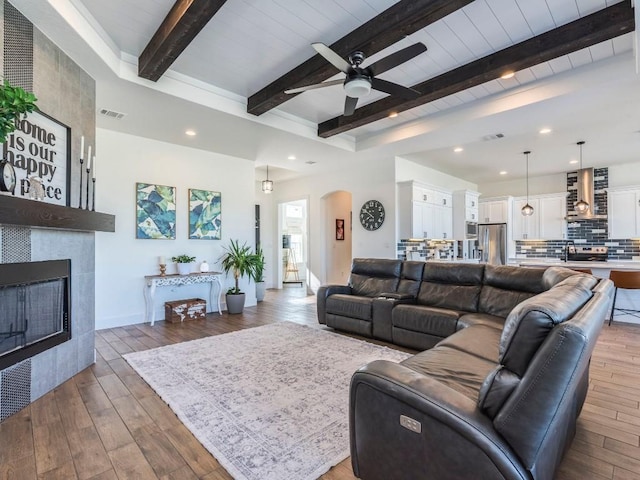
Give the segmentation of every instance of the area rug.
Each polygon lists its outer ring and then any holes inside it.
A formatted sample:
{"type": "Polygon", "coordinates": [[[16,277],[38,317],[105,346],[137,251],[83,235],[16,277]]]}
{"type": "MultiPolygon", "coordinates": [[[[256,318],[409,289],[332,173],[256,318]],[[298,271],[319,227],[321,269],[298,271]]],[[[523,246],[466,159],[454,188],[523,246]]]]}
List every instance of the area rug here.
{"type": "Polygon", "coordinates": [[[377,359],[385,359],[397,362],[407,358],[408,354],[329,332],[289,322],[283,322],[129,354],[123,356],[172,409],[194,435],[235,479],[256,480],[314,480],[349,456],[348,395],[350,378],[357,368],[377,359]]]}

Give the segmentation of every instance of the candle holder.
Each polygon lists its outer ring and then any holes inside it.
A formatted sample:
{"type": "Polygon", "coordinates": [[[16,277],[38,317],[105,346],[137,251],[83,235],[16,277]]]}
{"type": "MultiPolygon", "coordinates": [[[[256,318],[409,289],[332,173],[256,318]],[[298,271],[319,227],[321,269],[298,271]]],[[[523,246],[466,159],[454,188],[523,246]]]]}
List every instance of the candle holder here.
{"type": "Polygon", "coordinates": [[[87,177],[86,186],[86,208],[88,211],[89,207],[89,186],[90,172],[90,168],[86,168],[87,177]]]}
{"type": "Polygon", "coordinates": [[[160,276],[164,277],[165,275],[166,277],[166,264],[161,264],[159,265],[160,271],[160,276]]]}
{"type": "Polygon", "coordinates": [[[95,211],[95,191],[96,177],[92,178],[93,187],[92,190],[92,211],[95,211]]]}
{"type": "Polygon", "coordinates": [[[83,180],[82,182],[83,176],[83,164],[84,162],[82,158],[80,158],[80,173],[79,194],[79,204],[78,208],[82,208],[82,200],[83,180]]]}

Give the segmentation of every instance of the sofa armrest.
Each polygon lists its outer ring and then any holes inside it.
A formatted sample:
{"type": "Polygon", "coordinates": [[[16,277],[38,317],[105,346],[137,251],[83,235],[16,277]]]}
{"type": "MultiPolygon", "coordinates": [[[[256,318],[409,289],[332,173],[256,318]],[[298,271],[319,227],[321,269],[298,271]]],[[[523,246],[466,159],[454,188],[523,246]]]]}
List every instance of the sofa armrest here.
{"type": "Polygon", "coordinates": [[[378,297],[383,298],[397,300],[415,300],[415,296],[411,294],[407,293],[406,293],[385,292],[380,294],[379,293],[378,297]]]}
{"type": "Polygon", "coordinates": [[[337,294],[351,294],[352,290],[350,286],[342,285],[324,285],[319,287],[316,293],[317,303],[317,317],[320,324],[326,324],[326,300],[330,295],[337,294]]]}
{"type": "Polygon", "coordinates": [[[387,341],[392,343],[392,311],[395,306],[400,304],[415,303],[415,297],[409,294],[383,293],[373,299],[372,306],[372,337],[387,341]]]}
{"type": "Polygon", "coordinates": [[[478,409],[474,401],[433,378],[396,363],[379,360],[362,367],[352,377],[350,389],[350,423],[351,457],[355,475],[364,480],[392,478],[481,478],[525,480],[531,478],[509,446],[494,429],[491,420],[478,409]],[[412,419],[414,430],[401,425],[401,415],[412,419]]]}

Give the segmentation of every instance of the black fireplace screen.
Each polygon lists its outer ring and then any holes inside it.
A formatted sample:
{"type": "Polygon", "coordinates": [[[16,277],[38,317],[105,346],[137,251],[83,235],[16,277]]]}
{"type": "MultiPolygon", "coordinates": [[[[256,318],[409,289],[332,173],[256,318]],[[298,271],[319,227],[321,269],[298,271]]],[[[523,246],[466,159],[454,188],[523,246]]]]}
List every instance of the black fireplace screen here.
{"type": "Polygon", "coordinates": [[[5,368],[63,342],[70,338],[69,318],[70,294],[70,261],[66,260],[7,264],[0,264],[0,368],[5,368]]]}

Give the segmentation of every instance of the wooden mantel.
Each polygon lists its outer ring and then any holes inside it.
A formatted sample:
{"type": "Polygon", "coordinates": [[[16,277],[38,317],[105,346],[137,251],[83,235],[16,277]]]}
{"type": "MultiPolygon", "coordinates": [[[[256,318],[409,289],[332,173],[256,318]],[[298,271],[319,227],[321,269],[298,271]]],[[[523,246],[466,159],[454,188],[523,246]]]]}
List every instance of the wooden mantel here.
{"type": "Polygon", "coordinates": [[[115,216],[108,214],[63,206],[6,195],[0,195],[0,225],[5,225],[59,229],[75,231],[90,231],[115,232],[115,216]]]}

